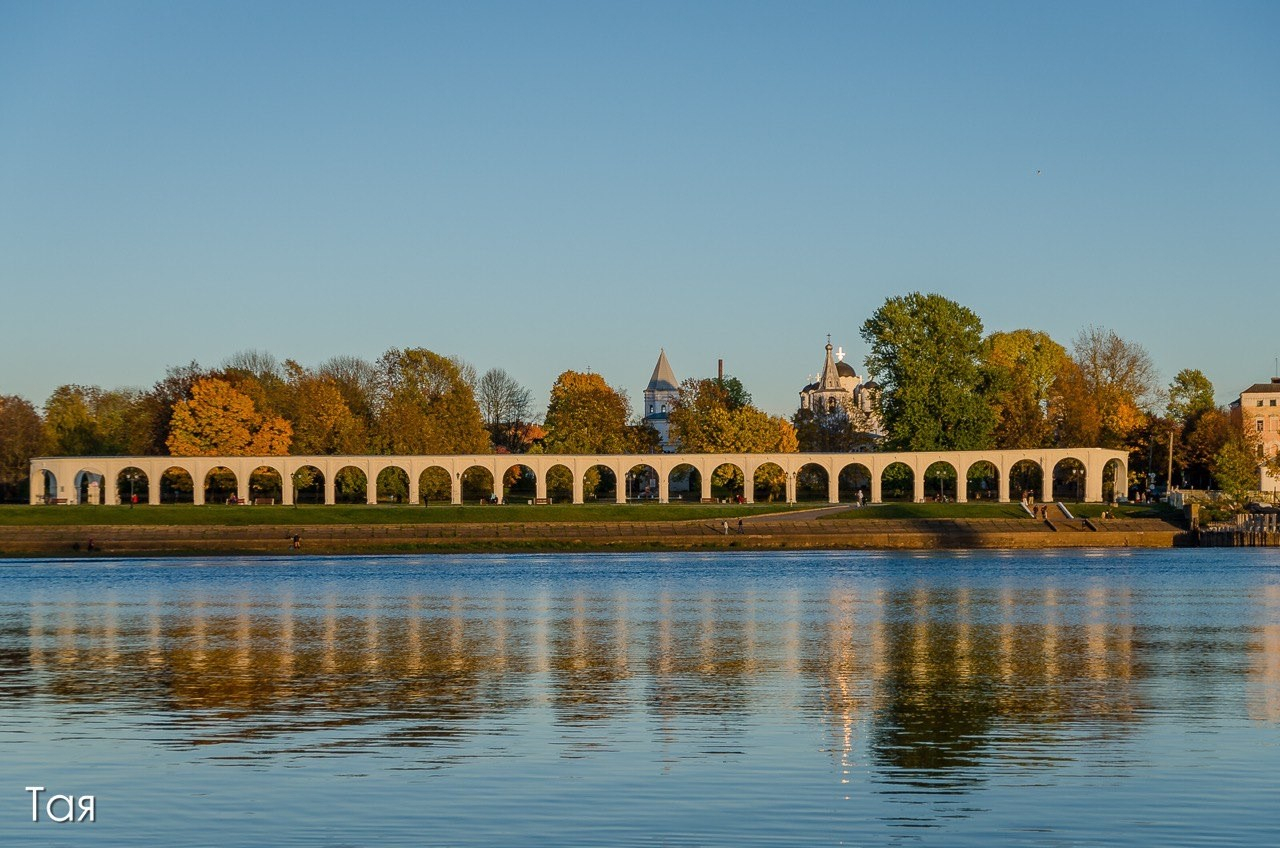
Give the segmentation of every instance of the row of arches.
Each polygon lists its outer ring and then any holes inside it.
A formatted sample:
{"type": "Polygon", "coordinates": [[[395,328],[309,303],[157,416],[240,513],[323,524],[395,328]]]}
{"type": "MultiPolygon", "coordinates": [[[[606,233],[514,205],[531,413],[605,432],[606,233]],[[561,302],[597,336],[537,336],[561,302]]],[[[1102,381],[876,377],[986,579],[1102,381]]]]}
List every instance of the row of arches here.
{"type": "MultiPolygon", "coordinates": [[[[721,462],[704,475],[693,463],[679,463],[668,471],[664,482],[654,464],[642,462],[628,467],[595,463],[577,475],[568,464],[552,462],[540,476],[535,467],[517,462],[499,465],[500,486],[491,469],[477,464],[453,473],[439,465],[423,469],[414,480],[406,468],[390,464],[373,473],[355,465],[338,466],[328,475],[316,465],[302,465],[286,476],[276,465],[261,465],[240,474],[225,466],[213,466],[196,479],[189,468],[176,464],[149,474],[141,467],[127,466],[109,478],[94,468],[83,468],[74,473],[69,492],[51,469],[42,469],[34,480],[40,499],[68,500],[77,503],[217,503],[237,501],[255,503],[462,503],[548,500],[558,502],[701,501],[705,500],[847,502],[942,500],[949,501],[1009,500],[1029,496],[1035,500],[1084,500],[1089,474],[1082,461],[1066,456],[1048,471],[1036,460],[1024,459],[1013,463],[1006,478],[991,461],[979,460],[964,466],[945,460],[934,461],[919,474],[903,461],[890,463],[874,475],[868,462],[848,461],[834,473],[819,462],[806,463],[790,474],[776,462],[765,462],[749,470],[734,462],[721,462]]],[[[1114,458],[1102,467],[1102,496],[1107,501],[1124,492],[1123,464],[1114,458]]]]}

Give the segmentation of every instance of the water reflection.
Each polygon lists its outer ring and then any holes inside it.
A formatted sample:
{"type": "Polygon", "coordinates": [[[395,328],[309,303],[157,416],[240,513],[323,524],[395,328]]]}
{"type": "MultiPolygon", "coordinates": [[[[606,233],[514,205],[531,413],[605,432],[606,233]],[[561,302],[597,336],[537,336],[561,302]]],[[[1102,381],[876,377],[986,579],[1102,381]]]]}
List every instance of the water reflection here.
{"type": "Polygon", "coordinates": [[[1054,766],[1096,738],[1122,739],[1158,710],[1195,710],[1243,685],[1249,719],[1269,723],[1280,721],[1280,585],[1259,586],[1243,610],[1232,598],[1166,598],[1158,581],[1136,588],[1124,579],[924,580],[803,575],[794,581],[464,581],[415,578],[351,584],[293,579],[168,586],[159,578],[141,579],[146,592],[59,590],[34,582],[29,596],[0,605],[0,696],[11,709],[35,702],[74,704],[107,712],[163,716],[176,727],[165,744],[196,747],[252,740],[263,754],[330,755],[345,748],[389,743],[426,749],[506,726],[516,733],[544,710],[562,739],[561,756],[589,756],[642,732],[656,746],[730,755],[751,746],[753,733],[774,715],[820,728],[841,783],[866,766],[898,785],[960,789],[989,778],[982,765],[1054,766]]]}

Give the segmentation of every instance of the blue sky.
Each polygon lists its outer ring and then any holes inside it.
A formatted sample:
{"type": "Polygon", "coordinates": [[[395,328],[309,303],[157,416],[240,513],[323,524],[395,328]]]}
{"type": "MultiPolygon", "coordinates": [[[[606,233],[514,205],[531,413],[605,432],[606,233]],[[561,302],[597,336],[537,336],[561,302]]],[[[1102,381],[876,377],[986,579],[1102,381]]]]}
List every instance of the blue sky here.
{"type": "Polygon", "coordinates": [[[246,347],[313,364],[339,353],[375,358],[390,346],[421,346],[510,372],[543,400],[559,371],[590,368],[637,398],[663,346],[679,378],[711,375],[719,357],[770,412],[790,414],[830,332],[861,371],[860,325],[889,295],[935,290],[976,310],[989,330],[1040,328],[1066,344],[1086,324],[1106,326],[1149,349],[1166,382],[1182,367],[1201,367],[1217,385],[1219,402],[1272,373],[1280,338],[1280,3],[374,3],[0,3],[0,391],[40,402],[60,383],[149,386],[172,364],[213,364],[246,347]]]}

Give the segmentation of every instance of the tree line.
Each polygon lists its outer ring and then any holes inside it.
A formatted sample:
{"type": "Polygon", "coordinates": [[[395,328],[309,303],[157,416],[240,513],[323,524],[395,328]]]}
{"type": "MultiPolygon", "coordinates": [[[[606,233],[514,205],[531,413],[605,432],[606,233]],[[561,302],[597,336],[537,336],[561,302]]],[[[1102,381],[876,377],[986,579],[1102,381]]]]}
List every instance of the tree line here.
{"type": "MultiPolygon", "coordinates": [[[[789,420],[762,412],[736,376],[685,379],[670,414],[670,435],[685,452],[772,452],[864,450],[938,450],[1095,446],[1128,450],[1135,480],[1143,484],[1149,471],[1164,482],[1171,453],[1175,484],[1250,487],[1257,474],[1257,447],[1215,399],[1212,385],[1198,369],[1183,369],[1167,387],[1159,386],[1155,365],[1143,347],[1104,328],[1087,327],[1066,347],[1042,332],[1028,329],[986,334],[976,312],[936,294],[913,293],[888,299],[860,328],[869,349],[866,370],[879,384],[880,440],[868,433],[870,422],[858,409],[798,410],[789,420]]],[[[31,457],[41,455],[273,455],[517,453],[642,453],[660,450],[659,433],[633,414],[627,396],[593,372],[565,371],[555,380],[545,412],[537,416],[530,391],[498,367],[481,374],[464,360],[422,348],[391,348],[375,361],[337,356],[311,368],[259,351],[241,351],[214,369],[194,363],[170,368],[150,390],[66,384],[55,389],[40,409],[19,396],[0,396],[0,488],[7,500],[22,499],[31,457]]],[[[780,490],[783,480],[762,482],[780,490]]],[[[718,480],[729,489],[741,481],[718,480]]]]}

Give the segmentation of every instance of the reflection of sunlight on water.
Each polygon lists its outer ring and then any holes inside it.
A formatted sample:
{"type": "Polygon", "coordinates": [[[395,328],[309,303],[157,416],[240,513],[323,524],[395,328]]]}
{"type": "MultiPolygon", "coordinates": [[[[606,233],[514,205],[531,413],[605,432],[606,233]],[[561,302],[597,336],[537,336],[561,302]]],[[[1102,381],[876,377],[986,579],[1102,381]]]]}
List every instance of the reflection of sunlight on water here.
{"type": "Polygon", "coordinates": [[[1235,576],[1236,588],[1220,586],[1222,578],[1170,578],[1158,559],[1147,577],[1132,556],[1117,573],[1092,562],[1084,575],[1071,568],[1097,552],[1054,555],[1064,567],[1015,569],[1011,551],[938,555],[831,557],[864,570],[822,569],[825,556],[727,559],[727,570],[676,560],[687,572],[634,573],[576,560],[571,578],[525,574],[521,559],[499,558],[504,578],[434,564],[405,579],[330,563],[320,575],[299,567],[248,577],[184,568],[172,585],[145,571],[109,593],[39,587],[35,599],[0,605],[1,691],[7,710],[74,711],[86,736],[132,721],[149,745],[234,769],[349,760],[351,773],[393,769],[471,773],[480,761],[504,760],[508,774],[580,763],[575,780],[599,767],[683,779],[707,769],[747,794],[800,768],[817,768],[838,799],[862,810],[877,797],[882,821],[931,826],[971,814],[973,793],[1071,785],[1081,773],[1128,781],[1163,754],[1142,741],[1152,727],[1189,714],[1204,734],[1247,716],[1269,726],[1280,720],[1280,584],[1235,576]]]}

